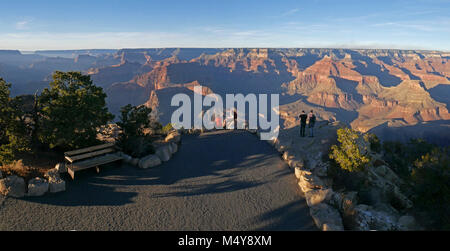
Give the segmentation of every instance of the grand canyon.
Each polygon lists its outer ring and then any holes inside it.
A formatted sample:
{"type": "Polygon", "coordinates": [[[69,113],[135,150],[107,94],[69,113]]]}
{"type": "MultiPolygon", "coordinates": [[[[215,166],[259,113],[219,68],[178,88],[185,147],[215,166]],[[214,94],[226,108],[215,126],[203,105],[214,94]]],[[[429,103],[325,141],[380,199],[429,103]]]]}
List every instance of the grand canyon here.
{"type": "Polygon", "coordinates": [[[382,138],[405,140],[412,137],[423,138],[444,145],[450,143],[450,53],[437,51],[378,49],[300,49],[204,48],[166,48],[158,49],[82,50],[21,52],[12,50],[0,51],[0,76],[12,84],[12,95],[33,94],[47,88],[53,70],[78,71],[90,75],[95,84],[102,87],[108,95],[107,102],[109,110],[118,115],[120,107],[130,103],[134,105],[144,104],[152,108],[162,125],[170,122],[171,114],[176,108],[170,106],[171,97],[177,93],[193,94],[193,86],[202,85],[206,93],[216,93],[222,95],[229,93],[276,93],[280,94],[280,116],[283,128],[290,128],[298,124],[298,114],[303,110],[315,110],[319,119],[343,122],[362,132],[373,132],[382,138]]]}

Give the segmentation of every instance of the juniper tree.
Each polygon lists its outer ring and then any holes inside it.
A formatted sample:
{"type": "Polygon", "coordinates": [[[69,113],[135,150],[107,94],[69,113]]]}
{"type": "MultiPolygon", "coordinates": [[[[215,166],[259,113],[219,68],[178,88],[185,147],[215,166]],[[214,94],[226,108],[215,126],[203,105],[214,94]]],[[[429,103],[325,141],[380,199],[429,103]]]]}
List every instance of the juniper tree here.
{"type": "Polygon", "coordinates": [[[129,154],[135,157],[140,157],[141,155],[152,151],[151,141],[146,133],[147,130],[153,129],[154,126],[150,118],[151,108],[144,106],[133,106],[129,104],[121,108],[120,120],[117,124],[122,130],[119,136],[118,144],[122,149],[125,153],[129,154]]]}
{"type": "Polygon", "coordinates": [[[79,72],[63,72],[57,71],[52,75],[53,80],[50,84],[50,88],[45,88],[39,98],[39,103],[41,115],[39,139],[49,145],[50,148],[59,147],[66,149],[72,149],[86,147],[98,143],[96,137],[98,128],[114,118],[112,114],[108,112],[105,101],[106,95],[101,87],[95,86],[89,76],[83,75],[79,72]]]}
{"type": "Polygon", "coordinates": [[[361,141],[360,135],[355,131],[349,128],[342,128],[337,130],[338,141],[340,144],[332,146],[331,151],[329,157],[337,162],[341,168],[350,172],[363,171],[365,166],[370,160],[369,156],[362,153],[361,148],[365,146],[359,144],[361,141]]]}

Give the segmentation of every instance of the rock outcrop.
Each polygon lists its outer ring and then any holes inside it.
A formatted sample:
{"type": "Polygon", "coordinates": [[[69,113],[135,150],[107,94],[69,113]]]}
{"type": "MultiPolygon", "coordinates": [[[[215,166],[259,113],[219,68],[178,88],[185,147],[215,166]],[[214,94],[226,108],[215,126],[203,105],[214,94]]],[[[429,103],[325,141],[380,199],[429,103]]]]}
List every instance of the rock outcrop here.
{"type": "Polygon", "coordinates": [[[138,163],[138,166],[143,169],[151,168],[154,167],[159,166],[162,162],[160,158],[156,155],[154,154],[150,154],[152,155],[149,155],[140,159],[138,163]]]}
{"type": "Polygon", "coordinates": [[[49,192],[51,193],[55,193],[62,192],[66,190],[66,182],[60,178],[55,178],[53,179],[49,179],[49,192]]]}
{"type": "Polygon", "coordinates": [[[181,136],[179,132],[178,131],[174,131],[170,133],[166,136],[165,141],[166,142],[170,142],[179,143],[181,139],[181,136]]]}
{"type": "Polygon", "coordinates": [[[15,197],[16,198],[20,198],[25,196],[26,188],[25,182],[24,179],[15,175],[12,175],[0,180],[0,193],[5,196],[15,197]]]}
{"type": "Polygon", "coordinates": [[[49,183],[44,179],[38,177],[31,179],[28,183],[28,191],[27,195],[30,196],[41,196],[45,194],[45,193],[49,191],[49,183]]]}
{"type": "Polygon", "coordinates": [[[170,160],[172,154],[172,150],[171,149],[170,144],[166,144],[162,146],[161,146],[155,151],[155,155],[158,156],[161,161],[166,162],[170,160]]]}
{"type": "MultiPolygon", "coordinates": [[[[10,66],[3,69],[4,78],[18,80],[11,88],[19,94],[30,94],[43,87],[48,79],[28,79],[24,71],[36,71],[34,75],[43,77],[58,69],[86,71],[96,84],[102,87],[108,93],[107,102],[109,110],[119,116],[121,107],[132,101],[133,105],[149,104],[161,118],[160,122],[164,124],[169,123],[172,109],[169,103],[172,97],[182,89],[184,93],[190,93],[193,86],[202,85],[205,93],[258,93],[262,90],[267,93],[280,93],[280,103],[288,105],[300,101],[318,112],[323,119],[331,114],[338,120],[351,124],[354,129],[368,131],[392,120],[404,121],[406,127],[431,121],[448,120],[450,77],[450,59],[447,52],[408,50],[350,49],[262,48],[241,48],[213,49],[167,48],[165,49],[141,49],[107,50],[94,54],[90,51],[64,51],[69,57],[52,57],[50,53],[45,55],[24,55],[20,53],[8,53],[0,55],[0,64],[10,66]],[[42,81],[40,85],[29,85],[34,81],[42,81]]],[[[104,140],[114,139],[117,135],[117,130],[109,125],[103,130],[107,135],[104,140]]],[[[286,120],[295,120],[298,110],[288,110],[286,120]]]]}

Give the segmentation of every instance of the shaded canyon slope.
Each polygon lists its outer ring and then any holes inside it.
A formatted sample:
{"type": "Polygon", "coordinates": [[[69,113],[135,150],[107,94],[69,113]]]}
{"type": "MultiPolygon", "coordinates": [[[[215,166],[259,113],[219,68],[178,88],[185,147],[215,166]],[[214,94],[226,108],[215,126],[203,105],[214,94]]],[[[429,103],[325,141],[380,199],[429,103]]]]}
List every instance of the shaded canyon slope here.
{"type": "Polygon", "coordinates": [[[360,131],[373,131],[383,138],[427,137],[442,143],[450,143],[450,115],[448,110],[450,103],[450,53],[435,51],[348,49],[233,49],[167,48],[163,49],[139,49],[39,52],[24,54],[17,51],[0,51],[0,76],[13,84],[13,94],[33,93],[45,87],[53,70],[77,70],[90,75],[95,83],[104,88],[108,95],[108,105],[113,113],[118,114],[120,107],[129,103],[134,105],[145,104],[152,107],[162,123],[170,123],[170,114],[177,107],[170,107],[170,100],[177,92],[192,95],[193,87],[197,85],[203,86],[204,94],[215,93],[222,95],[229,93],[280,93],[280,113],[284,127],[289,128],[299,123],[296,117],[301,110],[316,110],[320,119],[339,120],[360,131]]]}

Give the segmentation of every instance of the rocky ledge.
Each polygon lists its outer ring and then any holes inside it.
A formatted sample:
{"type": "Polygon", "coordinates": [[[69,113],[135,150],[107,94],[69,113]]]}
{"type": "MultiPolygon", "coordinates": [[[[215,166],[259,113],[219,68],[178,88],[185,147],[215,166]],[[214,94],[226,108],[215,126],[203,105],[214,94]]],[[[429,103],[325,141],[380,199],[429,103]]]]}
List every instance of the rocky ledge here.
{"type": "MultiPolygon", "coordinates": [[[[315,128],[315,137],[300,137],[298,126],[292,128],[281,130],[277,139],[268,142],[278,151],[293,171],[298,181],[299,186],[305,197],[307,203],[310,208],[310,213],[317,227],[324,231],[359,230],[416,230],[417,226],[413,216],[403,215],[399,212],[412,207],[412,203],[400,191],[399,187],[402,182],[390,168],[383,164],[369,165],[366,179],[369,185],[371,193],[376,197],[370,205],[358,204],[359,195],[357,191],[348,191],[344,189],[333,191],[333,179],[329,175],[330,164],[326,159],[332,145],[337,143],[337,130],[345,125],[339,122],[318,121],[315,128]],[[391,205],[395,204],[395,208],[391,205]]],[[[373,162],[384,163],[379,155],[372,152],[365,152],[371,155],[373,162]]],[[[367,151],[368,147],[362,146],[361,148],[367,151]]]]}

